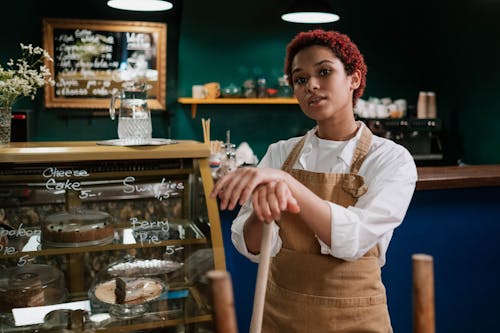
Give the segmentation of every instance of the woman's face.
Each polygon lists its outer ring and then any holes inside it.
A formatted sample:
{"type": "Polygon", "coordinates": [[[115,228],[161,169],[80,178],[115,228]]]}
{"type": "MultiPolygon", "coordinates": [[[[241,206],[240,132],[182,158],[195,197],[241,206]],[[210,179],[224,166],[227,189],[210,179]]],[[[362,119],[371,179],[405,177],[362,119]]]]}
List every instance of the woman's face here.
{"type": "Polygon", "coordinates": [[[359,73],[356,72],[352,75],[348,76],[345,71],[343,63],[334,54],[332,50],[324,46],[314,45],[303,49],[297,53],[292,62],[291,74],[292,78],[294,93],[304,113],[313,120],[322,121],[335,117],[352,116],[353,112],[352,99],[353,92],[359,85],[359,73]]]}

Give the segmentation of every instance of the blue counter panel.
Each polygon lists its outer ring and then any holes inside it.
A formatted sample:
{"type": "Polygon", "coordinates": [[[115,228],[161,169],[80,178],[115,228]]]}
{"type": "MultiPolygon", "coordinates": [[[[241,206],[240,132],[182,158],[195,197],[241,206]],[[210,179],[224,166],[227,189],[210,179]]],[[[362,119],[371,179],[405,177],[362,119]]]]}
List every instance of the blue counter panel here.
{"type": "Polygon", "coordinates": [[[387,263],[382,271],[383,279],[387,289],[388,303],[395,332],[412,332],[412,269],[411,256],[415,253],[425,253],[434,256],[436,319],[436,332],[495,332],[500,326],[500,316],[498,316],[500,293],[500,260],[498,254],[500,250],[500,187],[488,188],[416,191],[403,224],[395,231],[387,256],[387,263]]]}
{"type": "MultiPolygon", "coordinates": [[[[394,332],[401,333],[412,333],[412,267],[411,256],[415,253],[425,253],[434,256],[436,315],[436,332],[496,332],[500,326],[499,306],[497,303],[500,298],[500,260],[497,255],[500,251],[500,187],[486,188],[416,191],[403,224],[396,230],[387,255],[387,262],[382,271],[383,279],[387,289],[388,301],[394,332]]],[[[230,225],[237,212],[223,211],[221,215],[227,267],[232,276],[239,333],[247,333],[251,318],[255,280],[258,266],[237,253],[230,240],[230,225]]]]}
{"type": "Polygon", "coordinates": [[[230,230],[232,221],[236,216],[239,208],[233,211],[221,211],[221,221],[226,261],[226,266],[228,271],[231,275],[233,287],[235,307],[238,324],[238,333],[247,333],[249,330],[251,319],[253,305],[253,301],[258,265],[250,261],[237,252],[231,241],[231,232],[230,230]]]}

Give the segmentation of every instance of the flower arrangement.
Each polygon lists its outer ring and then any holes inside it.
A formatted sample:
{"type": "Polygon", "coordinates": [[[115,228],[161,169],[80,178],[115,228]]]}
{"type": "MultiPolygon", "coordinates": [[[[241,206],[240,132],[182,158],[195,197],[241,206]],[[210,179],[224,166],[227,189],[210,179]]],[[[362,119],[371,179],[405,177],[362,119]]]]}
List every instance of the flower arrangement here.
{"type": "Polygon", "coordinates": [[[15,61],[11,58],[7,64],[6,69],[0,65],[0,107],[4,107],[11,108],[18,99],[26,96],[34,99],[37,89],[43,87],[46,83],[55,85],[49,70],[44,64],[44,60],[53,61],[47,51],[42,48],[29,45],[25,45],[21,43],[22,56],[15,61]]]}

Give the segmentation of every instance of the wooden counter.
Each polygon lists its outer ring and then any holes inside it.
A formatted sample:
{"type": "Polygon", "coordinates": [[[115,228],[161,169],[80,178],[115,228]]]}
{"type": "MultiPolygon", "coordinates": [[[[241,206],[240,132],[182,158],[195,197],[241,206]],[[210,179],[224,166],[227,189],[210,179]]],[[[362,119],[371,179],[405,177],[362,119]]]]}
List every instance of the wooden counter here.
{"type": "Polygon", "coordinates": [[[117,160],[125,160],[130,159],[133,154],[134,159],[153,159],[176,158],[200,158],[209,157],[210,153],[210,149],[208,145],[194,141],[179,140],[175,143],[166,145],[148,146],[131,146],[127,147],[119,146],[100,145],[93,141],[44,142],[14,142],[0,146],[0,163],[30,163],[47,162],[51,161],[56,162],[65,162],[77,160],[82,161],[117,160]]]}
{"type": "MultiPolygon", "coordinates": [[[[181,140],[174,144],[155,146],[139,146],[129,147],[98,145],[95,141],[42,142],[14,142],[0,147],[0,163],[32,163],[52,161],[57,162],[80,160],[123,160],[130,159],[132,155],[137,159],[157,159],[187,157],[192,158],[198,158],[209,157],[210,151],[209,146],[195,141],[181,140]]],[[[473,165],[469,166],[454,166],[418,167],[418,175],[417,190],[481,187],[500,186],[500,165],[473,165]]]]}
{"type": "Polygon", "coordinates": [[[417,190],[442,189],[480,187],[500,186],[500,165],[472,165],[468,166],[449,166],[427,167],[418,167],[418,181],[416,186],[417,190]]]}

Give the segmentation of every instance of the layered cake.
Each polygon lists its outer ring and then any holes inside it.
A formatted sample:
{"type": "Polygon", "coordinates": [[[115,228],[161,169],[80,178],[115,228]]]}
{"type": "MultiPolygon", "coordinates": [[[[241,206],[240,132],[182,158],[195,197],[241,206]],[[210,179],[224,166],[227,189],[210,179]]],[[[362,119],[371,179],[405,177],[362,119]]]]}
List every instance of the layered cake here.
{"type": "Polygon", "coordinates": [[[121,278],[119,277],[112,280],[107,281],[96,286],[94,292],[95,297],[101,301],[110,304],[141,304],[155,299],[159,297],[163,290],[163,285],[158,280],[149,278],[121,278]]]}
{"type": "Polygon", "coordinates": [[[6,302],[12,305],[13,308],[22,307],[26,307],[41,306],[45,305],[45,294],[41,279],[38,274],[32,273],[21,273],[13,276],[9,280],[9,284],[12,289],[6,293],[5,298],[6,302]]]}
{"type": "Polygon", "coordinates": [[[104,241],[112,241],[114,234],[114,228],[111,222],[111,218],[109,214],[103,212],[87,210],[79,210],[75,212],[61,213],[49,216],[46,221],[42,229],[42,235],[43,241],[58,244],[73,244],[93,242],[104,241]]]}
{"type": "Polygon", "coordinates": [[[48,265],[30,264],[23,267],[14,267],[2,269],[0,275],[0,311],[7,312],[14,308],[18,308],[40,306],[54,304],[58,303],[64,300],[66,296],[66,290],[64,285],[62,272],[48,265]]]}

